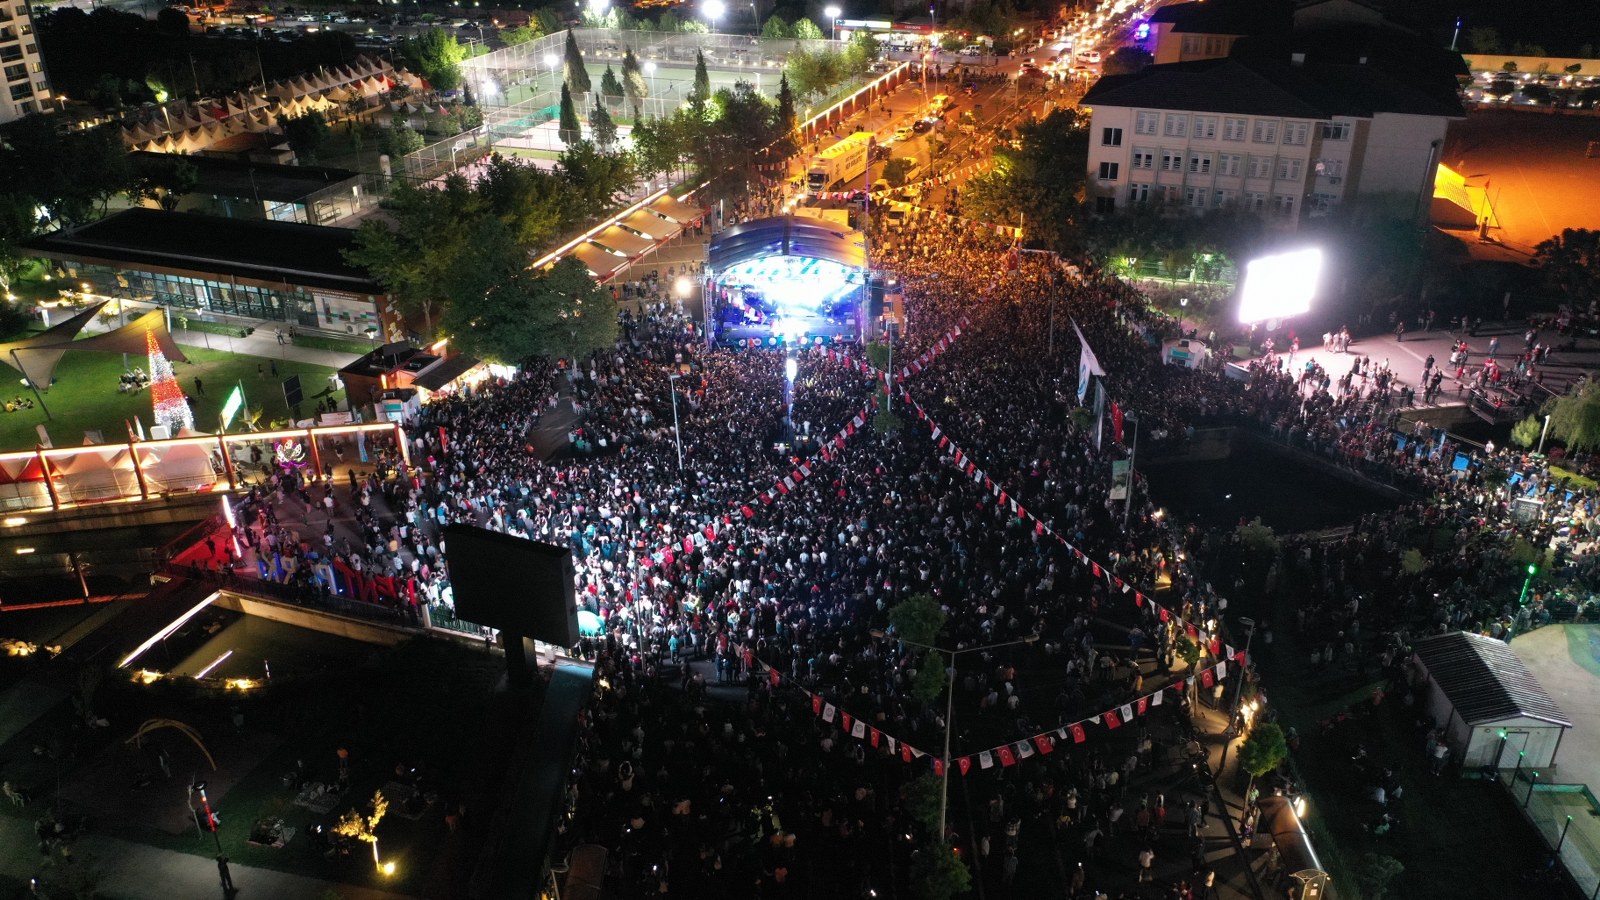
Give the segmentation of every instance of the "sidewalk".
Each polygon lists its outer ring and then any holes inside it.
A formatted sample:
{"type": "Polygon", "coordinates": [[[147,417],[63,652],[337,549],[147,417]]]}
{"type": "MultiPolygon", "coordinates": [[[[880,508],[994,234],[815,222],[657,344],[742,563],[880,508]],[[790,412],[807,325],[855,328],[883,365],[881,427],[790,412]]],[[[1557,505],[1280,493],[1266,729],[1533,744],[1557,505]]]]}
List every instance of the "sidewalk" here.
{"type": "MultiPolygon", "coordinates": [[[[89,834],[73,842],[74,865],[87,866],[96,874],[97,896],[120,900],[190,900],[223,895],[216,866],[212,858],[156,848],[111,837],[89,834]]],[[[347,900],[406,900],[406,895],[230,863],[230,871],[236,890],[232,896],[281,900],[315,900],[332,895],[347,900]]],[[[25,883],[50,867],[44,866],[29,822],[17,817],[0,815],[0,875],[25,883]]]]}
{"type": "Polygon", "coordinates": [[[286,334],[282,345],[278,344],[273,326],[260,323],[248,337],[237,337],[177,329],[172,332],[173,339],[182,345],[202,347],[245,355],[274,358],[340,369],[357,358],[357,354],[296,346],[290,343],[286,334]]]}

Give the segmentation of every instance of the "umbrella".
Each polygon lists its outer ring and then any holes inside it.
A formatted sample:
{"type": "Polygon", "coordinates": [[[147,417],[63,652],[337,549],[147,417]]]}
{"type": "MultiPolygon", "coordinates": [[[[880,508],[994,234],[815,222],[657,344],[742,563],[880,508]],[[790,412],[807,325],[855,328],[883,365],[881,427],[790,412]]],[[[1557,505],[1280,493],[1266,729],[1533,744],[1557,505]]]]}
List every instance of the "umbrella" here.
{"type": "Polygon", "coordinates": [[[577,617],[580,634],[594,635],[602,632],[602,622],[595,613],[588,610],[578,610],[577,617]]]}

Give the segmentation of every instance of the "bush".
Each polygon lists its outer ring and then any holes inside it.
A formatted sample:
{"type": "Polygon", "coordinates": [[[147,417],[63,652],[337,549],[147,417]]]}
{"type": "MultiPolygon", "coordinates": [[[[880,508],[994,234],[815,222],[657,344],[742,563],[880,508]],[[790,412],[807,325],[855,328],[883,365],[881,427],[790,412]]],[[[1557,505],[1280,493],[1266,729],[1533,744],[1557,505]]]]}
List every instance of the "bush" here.
{"type": "Polygon", "coordinates": [[[297,346],[330,351],[363,354],[370,352],[374,347],[373,342],[322,335],[313,335],[301,333],[297,333],[292,336],[292,343],[297,346]]]}

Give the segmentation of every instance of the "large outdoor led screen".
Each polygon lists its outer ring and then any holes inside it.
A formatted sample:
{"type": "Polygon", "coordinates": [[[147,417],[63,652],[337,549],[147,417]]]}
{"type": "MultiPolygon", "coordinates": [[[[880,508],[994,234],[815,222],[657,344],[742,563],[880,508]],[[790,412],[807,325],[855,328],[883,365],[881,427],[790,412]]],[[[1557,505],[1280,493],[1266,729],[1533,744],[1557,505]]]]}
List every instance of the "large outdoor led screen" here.
{"type": "Polygon", "coordinates": [[[1248,263],[1241,295],[1240,322],[1251,323],[1285,318],[1309,311],[1321,272],[1322,256],[1320,249],[1308,249],[1259,258],[1248,263]]]}

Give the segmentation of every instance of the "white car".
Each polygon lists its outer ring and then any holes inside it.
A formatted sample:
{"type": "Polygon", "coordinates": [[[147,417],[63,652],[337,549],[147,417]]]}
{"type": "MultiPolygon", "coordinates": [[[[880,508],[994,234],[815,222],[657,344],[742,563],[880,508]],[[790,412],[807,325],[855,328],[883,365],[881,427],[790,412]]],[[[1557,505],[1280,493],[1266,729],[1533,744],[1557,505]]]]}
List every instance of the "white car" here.
{"type": "Polygon", "coordinates": [[[1102,57],[1099,51],[1087,50],[1077,54],[1077,61],[1084,64],[1091,65],[1097,65],[1101,63],[1102,57]]]}

